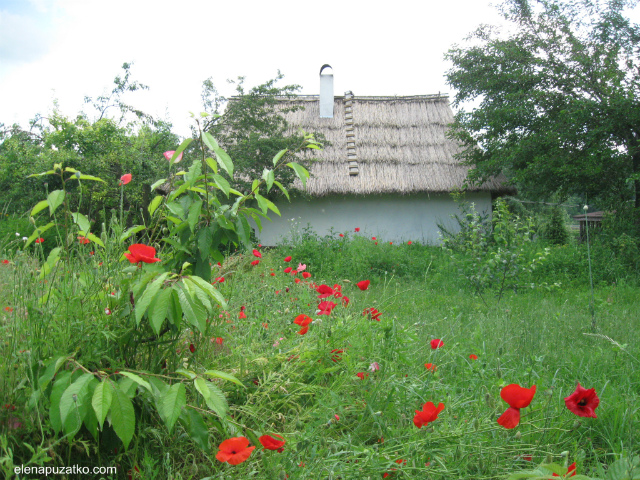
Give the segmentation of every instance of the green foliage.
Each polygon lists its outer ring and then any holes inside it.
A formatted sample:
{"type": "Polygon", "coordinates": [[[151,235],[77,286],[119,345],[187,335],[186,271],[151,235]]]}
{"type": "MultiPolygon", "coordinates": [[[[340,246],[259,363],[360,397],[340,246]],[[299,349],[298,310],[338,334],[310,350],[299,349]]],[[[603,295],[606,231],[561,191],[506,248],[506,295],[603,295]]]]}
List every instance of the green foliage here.
{"type": "Polygon", "coordinates": [[[612,2],[584,0],[573,2],[554,0],[527,1],[509,0],[502,4],[503,17],[511,24],[504,34],[488,26],[482,26],[472,34],[470,46],[452,48],[446,57],[454,66],[447,74],[448,82],[457,92],[454,104],[480,99],[480,106],[470,111],[460,109],[452,129],[452,136],[461,141],[465,149],[462,157],[473,167],[470,178],[471,182],[479,182],[501,172],[516,183],[520,190],[534,196],[549,197],[558,191],[562,196],[574,193],[587,194],[590,199],[600,198],[609,204],[619,205],[629,199],[635,199],[636,207],[640,206],[640,184],[638,180],[640,165],[640,137],[637,131],[639,108],[637,92],[640,85],[636,49],[640,28],[626,17],[626,9],[634,5],[633,1],[612,2]]]}
{"type": "Polygon", "coordinates": [[[556,205],[549,210],[548,217],[539,230],[539,232],[544,239],[549,243],[553,245],[563,245],[568,243],[569,239],[569,234],[565,222],[565,215],[560,206],[556,205]]]}
{"type": "Polygon", "coordinates": [[[461,230],[455,234],[444,232],[443,247],[450,252],[451,257],[458,266],[460,275],[466,279],[480,297],[484,300],[485,291],[493,291],[499,303],[506,289],[516,290],[523,287],[523,275],[530,273],[549,255],[549,249],[537,253],[531,247],[531,238],[534,232],[532,220],[528,218],[523,219],[511,213],[503,199],[497,199],[492,220],[490,225],[480,217],[473,204],[463,207],[464,218],[457,217],[461,230]]]}

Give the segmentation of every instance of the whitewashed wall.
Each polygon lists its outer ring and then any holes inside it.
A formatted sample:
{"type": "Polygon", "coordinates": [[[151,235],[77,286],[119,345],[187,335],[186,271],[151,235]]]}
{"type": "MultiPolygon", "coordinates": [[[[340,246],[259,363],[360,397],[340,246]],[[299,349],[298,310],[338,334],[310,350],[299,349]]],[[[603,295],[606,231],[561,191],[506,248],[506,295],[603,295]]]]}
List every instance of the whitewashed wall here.
{"type": "MultiPolygon", "coordinates": [[[[437,222],[449,227],[455,228],[455,221],[450,218],[452,214],[459,213],[457,204],[452,201],[450,194],[415,194],[410,195],[327,196],[308,200],[292,197],[292,203],[286,201],[277,204],[282,216],[269,212],[272,222],[263,220],[263,231],[257,234],[261,244],[267,246],[275,246],[284,238],[290,235],[291,228],[303,228],[309,223],[314,231],[321,235],[328,234],[332,227],[335,233],[353,232],[356,227],[360,228],[359,235],[378,237],[382,241],[402,242],[409,240],[427,244],[438,244],[439,240],[437,222]]],[[[465,201],[475,203],[478,212],[491,213],[491,196],[489,192],[466,193],[465,201]]]]}

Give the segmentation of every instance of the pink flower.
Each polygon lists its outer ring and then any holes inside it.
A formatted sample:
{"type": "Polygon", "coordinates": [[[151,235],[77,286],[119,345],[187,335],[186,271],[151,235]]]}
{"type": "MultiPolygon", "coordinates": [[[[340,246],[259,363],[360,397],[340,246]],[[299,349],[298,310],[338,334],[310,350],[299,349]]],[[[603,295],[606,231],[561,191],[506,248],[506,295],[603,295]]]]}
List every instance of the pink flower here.
{"type": "MultiPolygon", "coordinates": [[[[175,151],[165,151],[163,155],[169,162],[175,153],[175,151]]],[[[180,153],[176,159],[174,163],[178,163],[182,160],[183,154],[184,153],[180,153]]]]}
{"type": "Polygon", "coordinates": [[[305,270],[307,266],[305,265],[307,264],[302,264],[300,262],[297,268],[297,272],[301,272],[305,270]]]}
{"type": "Polygon", "coordinates": [[[120,179],[119,185],[124,185],[128,184],[131,180],[132,178],[132,174],[125,174],[121,176],[120,179]]]}
{"type": "Polygon", "coordinates": [[[111,315],[112,312],[111,311],[108,307],[104,309],[104,313],[107,315],[111,315]]]}
{"type": "Polygon", "coordinates": [[[380,370],[380,366],[379,366],[378,362],[372,362],[369,367],[369,371],[374,372],[380,370]]]}

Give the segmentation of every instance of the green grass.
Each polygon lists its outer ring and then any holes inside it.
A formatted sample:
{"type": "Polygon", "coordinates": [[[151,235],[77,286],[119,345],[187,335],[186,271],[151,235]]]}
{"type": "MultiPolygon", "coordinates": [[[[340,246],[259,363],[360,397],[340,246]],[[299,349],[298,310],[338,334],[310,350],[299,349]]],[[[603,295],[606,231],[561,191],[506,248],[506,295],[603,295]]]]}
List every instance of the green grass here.
{"type": "MultiPolygon", "coordinates": [[[[148,368],[143,359],[165,357],[171,371],[184,366],[198,372],[215,368],[235,375],[244,386],[219,382],[230,404],[229,418],[222,420],[211,412],[204,417],[211,445],[204,450],[195,444],[180,425],[170,435],[149,403],[135,401],[137,430],[127,452],[109,427],[95,440],[82,429],[71,442],[59,438],[48,425],[47,398],[33,399],[31,385],[40,360],[56,354],[82,353],[78,360],[102,365],[114,342],[123,303],[112,304],[113,315],[103,314],[110,297],[103,295],[124,279],[116,254],[84,259],[67,272],[58,271],[52,282],[60,293],[55,308],[37,302],[53,285],[38,282],[33,259],[18,255],[0,268],[0,334],[3,338],[0,365],[0,383],[6,402],[16,406],[16,411],[0,413],[1,462],[26,463],[33,456],[24,443],[43,446],[53,465],[119,465],[119,479],[135,464],[146,478],[199,479],[279,479],[288,474],[290,479],[378,479],[395,467],[394,478],[473,479],[501,478],[551,458],[560,463],[577,461],[579,473],[594,476],[619,456],[639,453],[640,355],[637,321],[640,311],[637,288],[630,284],[601,284],[595,291],[597,332],[590,332],[589,284],[575,280],[553,289],[522,290],[484,304],[463,282],[439,248],[350,239],[316,239],[264,253],[260,264],[252,267],[248,256],[228,258],[214,276],[226,278],[218,287],[229,303],[229,310],[212,319],[207,337],[186,330],[179,342],[154,353],[138,349],[139,370],[148,368]],[[283,435],[287,442],[283,453],[255,449],[249,460],[234,467],[214,459],[222,440],[251,433],[283,435]],[[351,303],[337,306],[329,317],[314,315],[318,292],[281,270],[305,262],[315,284],[340,285],[351,303]],[[511,383],[538,388],[518,427],[508,431],[495,422],[508,406],[500,399],[500,388],[511,383]],[[595,388],[601,400],[596,419],[578,418],[566,409],[563,399],[574,391],[577,382],[587,388],[595,388]],[[429,401],[446,404],[438,419],[419,430],[412,424],[413,412],[429,401]],[[303,337],[292,320],[304,313],[317,319],[303,337]],[[379,323],[361,315],[370,306],[382,312],[379,323]],[[371,287],[362,293],[354,284],[371,278],[371,287]],[[444,340],[444,346],[434,351],[429,344],[434,337],[444,340]],[[331,349],[345,350],[334,363],[331,349]],[[380,371],[368,372],[370,363],[379,362],[380,371]],[[425,363],[437,364],[436,372],[426,370],[425,363]],[[358,371],[370,373],[363,381],[356,376],[358,371]],[[238,319],[242,305],[247,319],[238,319]],[[12,429],[12,418],[22,425],[12,429]],[[289,265],[281,259],[292,254],[289,265]]],[[[186,402],[196,408],[208,410],[192,389],[186,402]]],[[[543,276],[550,285],[557,281],[551,268],[543,276]]]]}

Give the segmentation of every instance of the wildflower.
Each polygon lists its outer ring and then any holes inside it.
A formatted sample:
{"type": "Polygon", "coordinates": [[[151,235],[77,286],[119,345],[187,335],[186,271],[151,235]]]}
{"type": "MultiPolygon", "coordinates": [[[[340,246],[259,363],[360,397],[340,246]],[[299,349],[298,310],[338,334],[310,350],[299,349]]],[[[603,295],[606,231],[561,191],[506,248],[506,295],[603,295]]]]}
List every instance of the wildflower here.
{"type": "Polygon", "coordinates": [[[280,453],[282,453],[284,449],[284,446],[286,442],[280,435],[274,434],[276,438],[277,437],[282,440],[278,440],[269,435],[264,435],[259,438],[260,443],[263,445],[264,449],[271,450],[276,450],[280,453]]]}
{"type": "Polygon", "coordinates": [[[347,307],[350,301],[350,300],[347,296],[343,296],[342,299],[342,303],[344,307],[347,307]]]}
{"type": "Polygon", "coordinates": [[[111,315],[112,312],[111,311],[107,306],[104,310],[104,313],[107,315],[111,315]]]}
{"type": "Polygon", "coordinates": [[[375,320],[379,322],[380,320],[379,318],[381,314],[378,310],[372,307],[368,308],[363,311],[363,316],[369,315],[370,320],[375,320]]]}
{"type": "Polygon", "coordinates": [[[191,353],[194,353],[195,351],[195,347],[191,342],[189,345],[189,349],[191,353]]]}
{"type": "Polygon", "coordinates": [[[370,284],[370,280],[364,280],[362,281],[361,281],[356,284],[358,288],[362,291],[363,291],[367,290],[370,284]]]}
{"type": "Polygon", "coordinates": [[[312,275],[308,272],[303,272],[302,274],[303,278],[307,279],[311,277],[312,275]]]}
{"type": "Polygon", "coordinates": [[[16,232],[15,236],[16,235],[18,237],[20,237],[20,233],[16,232]]]}
{"type": "Polygon", "coordinates": [[[245,311],[241,311],[239,314],[239,319],[246,319],[247,317],[245,313],[243,312],[245,311]]]}
{"type": "Polygon", "coordinates": [[[319,299],[327,298],[335,293],[333,289],[327,285],[326,284],[322,284],[316,288],[316,292],[321,293],[318,296],[319,299]]]}
{"type": "Polygon", "coordinates": [[[360,372],[355,375],[358,377],[362,380],[363,380],[369,376],[367,373],[363,372],[360,372]]]}
{"type": "Polygon", "coordinates": [[[359,232],[360,230],[359,226],[358,228],[357,226],[355,229],[355,232],[359,232]]]}
{"type": "Polygon", "coordinates": [[[292,267],[288,267],[284,269],[284,273],[290,273],[292,271],[292,267]]]}
{"type": "Polygon", "coordinates": [[[213,343],[215,343],[219,345],[223,345],[223,338],[221,337],[214,337],[216,338],[212,338],[211,341],[213,343]]]}
{"type": "Polygon", "coordinates": [[[298,282],[299,284],[301,280],[299,278],[295,278],[294,281],[297,285],[298,282]]]}
{"type": "Polygon", "coordinates": [[[128,184],[131,180],[132,178],[132,174],[125,174],[121,176],[120,179],[119,185],[124,185],[128,184]]]}
{"type": "Polygon", "coordinates": [[[268,328],[268,323],[267,323],[264,322],[260,324],[266,329],[268,328]]]}
{"type": "Polygon", "coordinates": [[[258,265],[260,262],[259,260],[255,260],[251,262],[251,265],[254,266],[258,265]]]}
{"type": "Polygon", "coordinates": [[[304,314],[300,314],[295,318],[294,323],[303,327],[309,325],[314,320],[308,316],[304,314]]]}
{"type": "Polygon", "coordinates": [[[334,414],[334,417],[336,421],[339,421],[340,419],[340,417],[336,414],[334,414]]]}
{"type": "Polygon", "coordinates": [[[390,245],[394,244],[392,243],[394,242],[389,242],[390,245]]]}
{"type": "Polygon", "coordinates": [[[13,310],[13,308],[9,306],[8,306],[3,309],[7,312],[12,312],[13,310]]]}
{"type": "Polygon", "coordinates": [[[225,282],[225,278],[223,277],[216,277],[214,284],[215,283],[223,283],[225,282]]]}
{"type": "Polygon", "coordinates": [[[443,345],[444,347],[444,342],[440,339],[432,339],[430,343],[432,349],[434,349],[434,350],[442,347],[443,345]]]}
{"type": "Polygon", "coordinates": [[[477,360],[478,358],[478,356],[474,354],[470,354],[469,357],[472,360],[477,360]]]}
{"type": "Polygon", "coordinates": [[[303,326],[298,332],[298,334],[303,335],[304,335],[308,332],[309,328],[308,326],[303,326]]]}
{"type": "Polygon", "coordinates": [[[600,400],[596,393],[594,388],[588,389],[584,388],[578,383],[574,392],[570,396],[563,398],[568,409],[577,416],[597,418],[595,411],[599,404],[600,400]]]}
{"type": "Polygon", "coordinates": [[[128,253],[123,254],[129,261],[134,264],[139,264],[140,262],[147,263],[154,263],[159,261],[161,259],[155,258],[156,252],[155,248],[142,244],[133,244],[128,249],[128,253]]]}
{"type": "Polygon", "coordinates": [[[331,359],[333,362],[337,362],[341,360],[343,358],[338,354],[344,353],[344,350],[342,349],[334,349],[329,352],[335,355],[332,355],[331,359]]]}
{"type": "Polygon", "coordinates": [[[38,244],[42,243],[44,240],[44,238],[39,238],[35,240],[35,243],[38,244]]]}
{"type": "Polygon", "coordinates": [[[378,239],[374,236],[373,238],[372,236],[372,240],[374,240],[374,241],[378,239]]]}
{"type": "Polygon", "coordinates": [[[3,266],[4,265],[8,265],[10,263],[9,260],[5,259],[2,261],[3,266]]]}
{"type": "Polygon", "coordinates": [[[329,301],[323,301],[325,302],[321,302],[318,306],[318,314],[321,315],[330,315],[332,310],[338,305],[337,304],[333,302],[329,301]]]}
{"type": "MultiPolygon", "coordinates": [[[[163,153],[164,156],[169,162],[175,153],[175,151],[167,151],[163,153]]],[[[182,159],[183,153],[180,153],[176,159],[174,163],[179,163],[182,159]]]]}
{"type": "Polygon", "coordinates": [[[91,243],[89,242],[91,241],[87,238],[83,236],[79,236],[76,238],[80,241],[78,242],[83,245],[91,243]]]}
{"type": "Polygon", "coordinates": [[[290,256],[288,256],[284,258],[284,262],[288,262],[287,263],[291,261],[292,259],[292,257],[290,256]]]}
{"type": "Polygon", "coordinates": [[[410,245],[412,244],[412,241],[408,241],[407,244],[410,245]]]}
{"type": "Polygon", "coordinates": [[[340,237],[344,237],[344,234],[340,233],[339,236],[340,237]]]}
{"type": "MultiPolygon", "coordinates": [[[[565,479],[570,472],[572,474],[568,476],[571,477],[572,477],[576,475],[576,463],[574,462],[569,466],[565,475],[564,474],[565,479]]],[[[553,473],[552,476],[558,477],[562,476],[555,473],[553,473]]]]}
{"type": "Polygon", "coordinates": [[[297,268],[297,271],[298,273],[304,271],[306,268],[307,267],[306,264],[302,264],[300,262],[297,268]]]}
{"type": "Polygon", "coordinates": [[[247,460],[256,446],[249,447],[249,440],[244,437],[233,437],[235,438],[228,439],[222,442],[219,447],[219,451],[215,458],[222,462],[226,462],[232,465],[237,465],[247,460]]]}
{"type": "Polygon", "coordinates": [[[431,363],[427,363],[426,362],[425,367],[428,371],[434,372],[437,370],[437,366],[435,364],[431,363]]]}
{"type": "Polygon", "coordinates": [[[262,254],[256,249],[254,249],[252,253],[253,253],[254,256],[258,258],[262,258],[262,254]]]}
{"type": "Polygon", "coordinates": [[[508,429],[514,428],[519,424],[520,418],[520,409],[526,407],[531,403],[536,391],[536,385],[534,385],[528,389],[515,384],[509,384],[501,390],[501,397],[510,407],[501,415],[497,421],[499,424],[508,429]]]}
{"type": "Polygon", "coordinates": [[[22,237],[22,240],[26,242],[28,239],[28,237],[22,237]]]}
{"type": "Polygon", "coordinates": [[[378,362],[372,362],[369,367],[369,371],[374,372],[380,370],[380,364],[379,366],[378,362]]]}
{"type": "Polygon", "coordinates": [[[434,421],[438,418],[438,414],[445,408],[444,404],[441,401],[437,407],[432,402],[428,402],[423,405],[422,411],[415,410],[416,414],[413,419],[414,424],[417,428],[421,428],[422,426],[434,421]]]}

